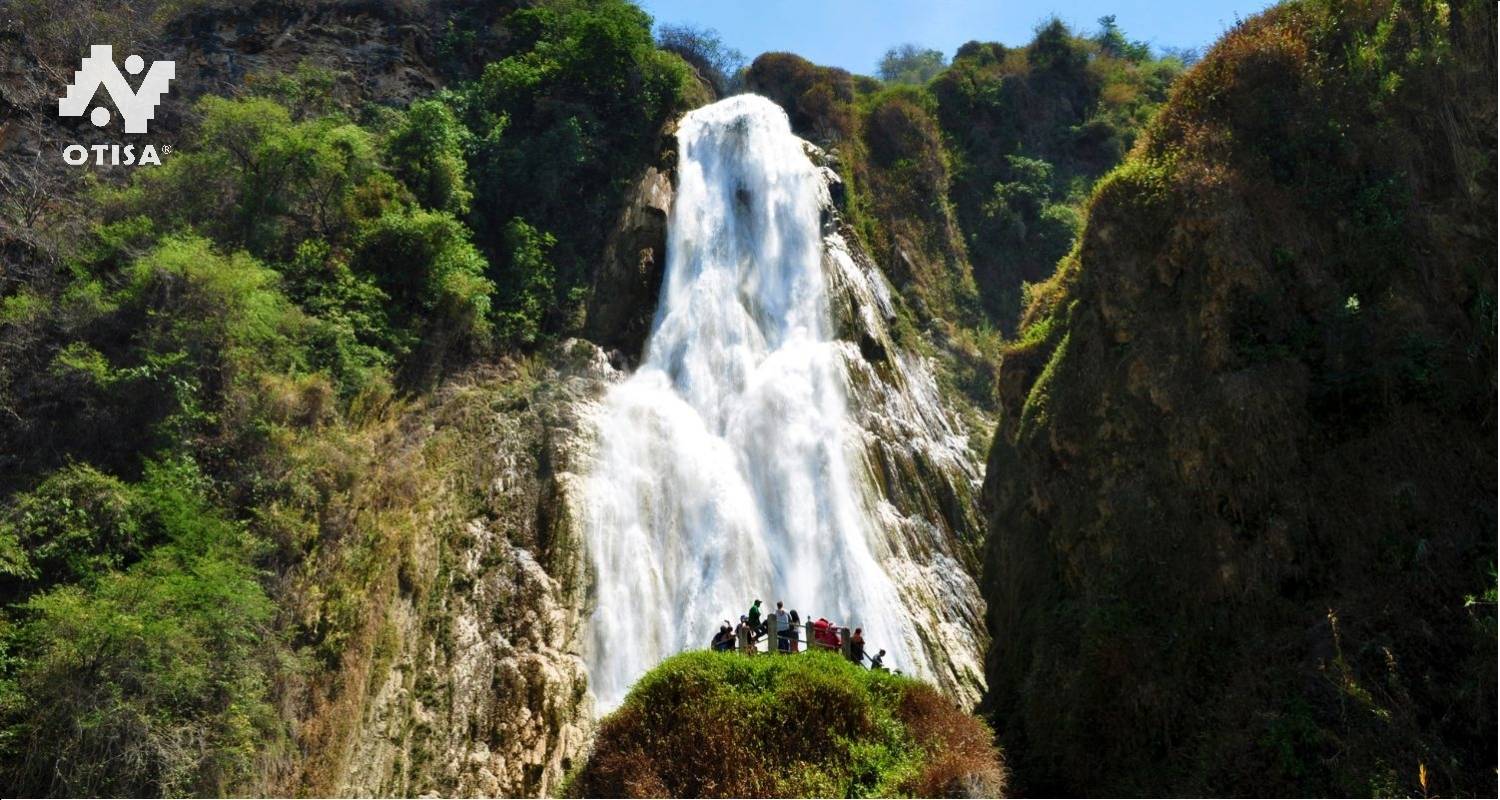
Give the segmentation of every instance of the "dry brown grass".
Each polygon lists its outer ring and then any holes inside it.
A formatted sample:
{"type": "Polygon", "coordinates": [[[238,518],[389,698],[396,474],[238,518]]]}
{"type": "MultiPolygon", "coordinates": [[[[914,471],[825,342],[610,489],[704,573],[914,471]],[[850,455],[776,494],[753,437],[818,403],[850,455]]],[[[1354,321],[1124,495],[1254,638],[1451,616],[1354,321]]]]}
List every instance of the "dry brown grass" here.
{"type": "Polygon", "coordinates": [[[931,687],[918,685],[907,688],[896,710],[896,717],[902,721],[913,738],[929,751],[929,757],[921,772],[903,787],[916,797],[1002,797],[1008,780],[1003,758],[995,746],[993,733],[981,720],[963,711],[931,687]]]}

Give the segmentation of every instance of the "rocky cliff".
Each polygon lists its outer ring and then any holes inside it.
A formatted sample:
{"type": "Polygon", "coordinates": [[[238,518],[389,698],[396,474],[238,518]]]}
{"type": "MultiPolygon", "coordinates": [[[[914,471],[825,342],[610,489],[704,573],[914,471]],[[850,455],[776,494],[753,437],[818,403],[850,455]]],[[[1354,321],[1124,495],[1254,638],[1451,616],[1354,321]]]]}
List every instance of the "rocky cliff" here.
{"type": "MultiPolygon", "coordinates": [[[[849,378],[849,404],[864,450],[864,473],[880,525],[891,543],[887,563],[903,596],[925,619],[918,632],[926,648],[944,668],[933,681],[966,707],[972,707],[983,688],[982,666],[976,661],[988,647],[982,623],[983,604],[973,580],[983,525],[975,502],[981,475],[980,462],[958,401],[939,392],[934,360],[922,353],[933,348],[931,340],[902,327],[897,297],[886,274],[869,255],[834,203],[824,211],[824,273],[830,284],[833,316],[849,378]]],[[[822,150],[808,143],[806,149],[830,185],[840,181],[822,150]]]]}
{"type": "Polygon", "coordinates": [[[1023,790],[1047,794],[1489,794],[1495,792],[1495,187],[1494,4],[1289,2],[1234,28],[1180,84],[1140,147],[1094,193],[1081,242],[1052,281],[1036,290],[1018,342],[1008,347],[1001,372],[1002,423],[989,457],[984,495],[990,525],[984,584],[990,612],[989,707],[1023,790]]]}
{"type": "Polygon", "coordinates": [[[452,382],[421,407],[402,413],[375,457],[383,466],[328,505],[331,513],[353,513],[366,533],[352,551],[290,593],[302,607],[326,614],[345,605],[326,595],[348,590],[357,620],[333,670],[313,674],[295,714],[304,753],[278,789],[340,795],[544,795],[552,791],[590,734],[590,715],[583,664],[577,655],[586,580],[569,504],[580,452],[590,437],[578,414],[600,390],[609,368],[598,348],[573,341],[529,362],[503,364],[452,382]],[[351,573],[366,577],[346,588],[351,573]]]}

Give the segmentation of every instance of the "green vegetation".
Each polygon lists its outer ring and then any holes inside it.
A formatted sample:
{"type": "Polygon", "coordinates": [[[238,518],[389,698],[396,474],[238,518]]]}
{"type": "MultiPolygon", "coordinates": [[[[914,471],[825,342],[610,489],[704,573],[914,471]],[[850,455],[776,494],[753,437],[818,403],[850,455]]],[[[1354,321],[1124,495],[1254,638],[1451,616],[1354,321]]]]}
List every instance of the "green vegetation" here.
{"type": "Polygon", "coordinates": [[[973,40],[961,47],[945,70],[941,54],[909,45],[889,51],[879,70],[887,85],[809,63],[791,54],[768,54],[756,59],[747,76],[748,85],[783,104],[797,129],[838,149],[843,159],[852,221],[896,281],[914,280],[911,291],[934,316],[957,323],[970,334],[988,325],[1015,336],[1024,285],[1047,279],[1076,240],[1084,203],[1095,181],[1120,163],[1186,66],[1179,55],[1153,56],[1147,46],[1127,39],[1111,17],[1103,17],[1098,33],[1083,37],[1055,18],[1038,27],[1034,41],[1020,48],[973,40]]]}
{"type": "Polygon", "coordinates": [[[522,8],[506,18],[518,52],[487,66],[479,79],[450,97],[473,138],[474,227],[493,264],[492,278],[502,287],[524,287],[519,298],[508,292],[497,308],[514,320],[500,329],[515,341],[526,341],[538,330],[576,330],[580,323],[593,263],[598,258],[627,182],[657,153],[667,122],[684,107],[694,85],[689,68],[680,57],[654,47],[648,15],[624,0],[590,3],[569,1],[522,8]],[[546,302],[532,302],[543,284],[551,284],[546,302]]]}
{"type": "Polygon", "coordinates": [[[951,148],[953,163],[952,195],[975,276],[983,292],[987,312],[1004,331],[1015,332],[1023,282],[1038,282],[1050,276],[1077,236],[1082,205],[1093,183],[1122,160],[1185,67],[1177,56],[1153,58],[1147,46],[1127,41],[1111,17],[1103,17],[1100,31],[1091,37],[1079,36],[1055,18],[1040,27],[1030,45],[1012,49],[996,43],[969,42],[959,49],[952,66],[928,87],[937,100],[937,117],[951,148]]]}
{"type": "Polygon", "coordinates": [[[274,611],[253,564],[259,546],[243,525],[225,519],[205,500],[202,476],[191,462],[148,464],[139,484],[129,485],[85,467],[68,468],[14,500],[0,526],[0,539],[25,554],[4,572],[36,591],[12,611],[2,650],[6,671],[0,692],[9,785],[62,795],[222,794],[253,777],[259,755],[285,745],[286,731],[269,703],[267,681],[281,647],[269,626],[274,611]]]}
{"type": "MultiPolygon", "coordinates": [[[[21,794],[124,795],[331,792],[336,762],[299,765],[295,752],[336,747],[352,727],[361,690],[348,682],[372,657],[371,605],[417,572],[401,558],[417,524],[470,508],[452,497],[455,446],[402,468],[381,461],[406,401],[482,357],[506,363],[580,325],[591,264],[622,201],[623,184],[656,156],[663,128],[697,88],[681,58],[653,46],[649,17],[629,3],[556,1],[495,13],[507,50],[476,77],[403,109],[349,105],[334,93],[346,77],[311,64],[250,78],[237,96],[198,99],[164,165],[101,182],[28,229],[49,234],[3,241],[18,265],[0,300],[0,409],[0,782],[21,794]]],[[[60,27],[43,26],[36,44],[65,50],[60,27]]]]}
{"type": "Polygon", "coordinates": [[[430,209],[452,213],[460,218],[468,212],[472,196],[466,181],[465,151],[471,140],[471,133],[459,124],[448,106],[436,100],[423,100],[412,104],[386,141],[386,156],[395,176],[409,187],[420,204],[430,209]]]}
{"type": "Polygon", "coordinates": [[[888,83],[924,85],[946,67],[946,59],[941,51],[924,48],[910,43],[889,49],[882,57],[877,67],[877,73],[880,78],[888,83]]]}
{"type": "Polygon", "coordinates": [[[1001,796],[1006,775],[987,727],[923,683],[885,672],[866,670],[832,653],[812,652],[790,657],[746,656],[742,654],[699,652],[674,656],[643,676],[621,707],[602,721],[590,759],[571,777],[565,795],[589,797],[786,797],[1001,796]]]}

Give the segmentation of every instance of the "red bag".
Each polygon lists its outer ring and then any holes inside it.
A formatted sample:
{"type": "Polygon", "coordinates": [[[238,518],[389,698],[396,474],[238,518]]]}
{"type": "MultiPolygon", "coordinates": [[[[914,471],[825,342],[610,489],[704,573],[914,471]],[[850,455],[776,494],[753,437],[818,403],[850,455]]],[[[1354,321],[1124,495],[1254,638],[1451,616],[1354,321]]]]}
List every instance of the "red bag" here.
{"type": "Polygon", "coordinates": [[[839,647],[840,643],[836,628],[825,618],[820,618],[813,623],[814,631],[814,641],[820,644],[835,648],[839,647]]]}

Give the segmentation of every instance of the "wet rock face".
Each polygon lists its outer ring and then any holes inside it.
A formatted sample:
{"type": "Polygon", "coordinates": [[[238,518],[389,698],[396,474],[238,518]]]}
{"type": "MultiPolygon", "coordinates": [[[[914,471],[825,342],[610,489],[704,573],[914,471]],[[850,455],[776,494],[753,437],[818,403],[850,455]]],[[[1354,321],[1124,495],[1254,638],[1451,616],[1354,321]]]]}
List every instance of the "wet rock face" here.
{"type": "MultiPolygon", "coordinates": [[[[885,556],[904,599],[923,621],[918,635],[940,669],[933,681],[966,708],[975,705],[984,690],[982,658],[990,643],[983,623],[984,603],[972,576],[978,572],[975,549],[984,532],[977,499],[981,479],[980,456],[970,448],[968,433],[951,402],[939,393],[931,362],[894,338],[898,300],[883,273],[839,215],[836,200],[824,207],[824,274],[829,283],[830,309],[849,377],[848,404],[863,447],[863,465],[879,524],[884,529],[890,552],[885,556]]],[[[839,179],[824,151],[808,143],[804,148],[836,198],[839,179]]]]}
{"type": "MultiPolygon", "coordinates": [[[[586,335],[606,348],[621,351],[626,362],[637,363],[652,323],[666,263],[667,224],[674,192],[668,168],[649,167],[627,194],[625,206],[608,238],[600,268],[594,278],[587,318],[586,335]]],[[[675,156],[669,148],[657,161],[664,164],[675,156]]]]}
{"type": "Polygon", "coordinates": [[[338,795],[545,796],[551,794],[591,736],[592,714],[583,662],[578,655],[585,600],[585,569],[575,529],[575,464],[590,445],[590,432],[579,417],[599,393],[610,371],[604,352],[580,341],[562,346],[530,387],[481,383],[450,391],[416,436],[447,435],[472,442],[475,457],[452,477],[469,487],[477,504],[465,512],[445,502],[434,508],[430,525],[413,532],[392,596],[384,606],[368,676],[369,689],[347,743],[348,756],[328,788],[338,795]]]}

